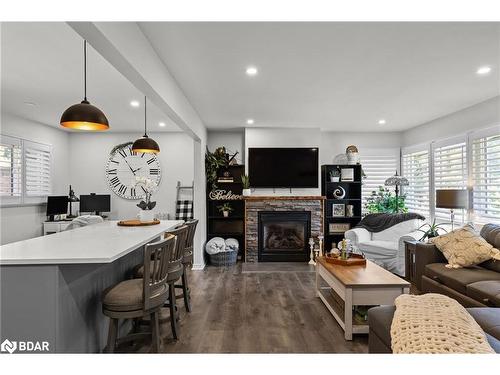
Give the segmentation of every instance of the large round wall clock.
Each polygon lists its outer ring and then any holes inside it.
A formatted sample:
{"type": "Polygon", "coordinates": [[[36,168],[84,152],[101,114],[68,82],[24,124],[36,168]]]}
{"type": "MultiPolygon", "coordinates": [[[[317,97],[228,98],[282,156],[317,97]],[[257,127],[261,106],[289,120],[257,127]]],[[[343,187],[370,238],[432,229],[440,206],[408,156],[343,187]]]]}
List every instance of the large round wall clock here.
{"type": "Polygon", "coordinates": [[[137,183],[137,177],[148,177],[158,187],[161,180],[161,170],[160,163],[156,155],[147,153],[136,153],[132,151],[132,143],[129,143],[115,147],[109,157],[106,168],[106,176],[110,189],[117,195],[123,198],[133,200],[144,199],[146,195],[146,189],[139,183],[137,183]]]}

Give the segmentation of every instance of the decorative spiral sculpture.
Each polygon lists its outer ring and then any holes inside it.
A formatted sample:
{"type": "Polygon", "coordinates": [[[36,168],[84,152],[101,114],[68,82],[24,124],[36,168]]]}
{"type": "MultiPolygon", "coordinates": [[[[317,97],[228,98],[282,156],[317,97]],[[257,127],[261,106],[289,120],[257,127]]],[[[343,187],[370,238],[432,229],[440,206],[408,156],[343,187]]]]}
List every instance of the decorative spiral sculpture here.
{"type": "Polygon", "coordinates": [[[346,193],[345,189],[343,187],[339,186],[333,191],[333,195],[335,199],[343,199],[345,197],[346,193]]]}

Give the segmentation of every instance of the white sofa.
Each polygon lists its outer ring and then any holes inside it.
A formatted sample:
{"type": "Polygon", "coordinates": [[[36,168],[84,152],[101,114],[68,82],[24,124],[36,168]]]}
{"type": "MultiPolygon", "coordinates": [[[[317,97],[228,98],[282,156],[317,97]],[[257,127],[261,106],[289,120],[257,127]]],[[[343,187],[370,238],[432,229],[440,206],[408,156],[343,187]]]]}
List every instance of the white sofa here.
{"type": "Polygon", "coordinates": [[[390,271],[401,276],[405,276],[405,241],[410,240],[417,240],[422,237],[422,233],[416,230],[425,222],[418,219],[412,219],[397,224],[387,229],[380,232],[370,232],[364,228],[355,228],[347,231],[345,234],[347,240],[365,254],[366,258],[372,261],[390,271]]]}

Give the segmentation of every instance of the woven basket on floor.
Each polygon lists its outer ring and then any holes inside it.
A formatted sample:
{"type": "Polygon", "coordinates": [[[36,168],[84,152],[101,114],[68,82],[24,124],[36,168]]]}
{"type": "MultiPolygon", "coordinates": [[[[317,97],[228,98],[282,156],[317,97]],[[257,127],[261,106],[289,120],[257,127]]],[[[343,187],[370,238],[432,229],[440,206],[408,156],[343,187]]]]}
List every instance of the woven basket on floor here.
{"type": "Polygon", "coordinates": [[[209,255],[210,259],[210,263],[215,266],[223,267],[226,266],[230,266],[236,264],[237,260],[238,251],[232,250],[234,251],[227,251],[209,255]]]}

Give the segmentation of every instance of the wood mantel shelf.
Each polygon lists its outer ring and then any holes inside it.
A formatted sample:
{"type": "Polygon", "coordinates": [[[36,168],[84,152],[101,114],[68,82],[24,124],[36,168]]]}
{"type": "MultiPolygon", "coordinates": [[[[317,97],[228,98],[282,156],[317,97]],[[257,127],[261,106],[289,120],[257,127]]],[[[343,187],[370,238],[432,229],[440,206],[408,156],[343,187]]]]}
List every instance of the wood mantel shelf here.
{"type": "Polygon", "coordinates": [[[256,201],[265,200],[324,200],[327,198],[324,196],[244,196],[243,199],[246,200],[252,200],[256,201]]]}

